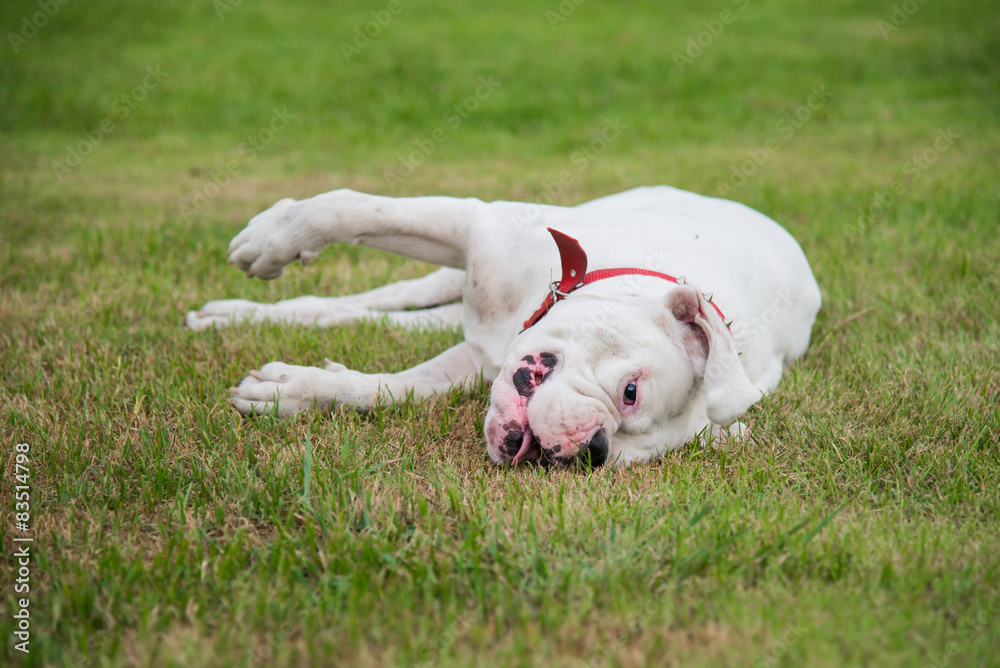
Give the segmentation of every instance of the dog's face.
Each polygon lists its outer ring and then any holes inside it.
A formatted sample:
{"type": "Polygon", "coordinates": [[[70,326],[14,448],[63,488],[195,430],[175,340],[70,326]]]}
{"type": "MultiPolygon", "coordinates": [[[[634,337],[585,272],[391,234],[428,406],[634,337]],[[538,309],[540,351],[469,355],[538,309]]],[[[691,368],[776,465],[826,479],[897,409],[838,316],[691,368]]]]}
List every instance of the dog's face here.
{"type": "Polygon", "coordinates": [[[664,296],[611,299],[578,293],[554,306],[552,312],[513,341],[507,361],[492,386],[491,404],[485,423],[488,454],[496,463],[518,463],[536,460],[565,466],[580,461],[596,465],[648,460],[685,441],[708,420],[723,425],[733,422],[760,397],[745,375],[725,325],[701,294],[690,286],[676,286],[664,296]]]}

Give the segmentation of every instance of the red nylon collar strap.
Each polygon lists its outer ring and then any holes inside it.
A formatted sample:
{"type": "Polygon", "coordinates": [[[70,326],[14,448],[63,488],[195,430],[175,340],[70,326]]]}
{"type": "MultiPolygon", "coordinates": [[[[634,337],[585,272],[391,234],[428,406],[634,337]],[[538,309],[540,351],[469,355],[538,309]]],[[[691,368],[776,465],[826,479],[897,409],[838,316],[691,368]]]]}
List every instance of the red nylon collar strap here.
{"type": "MultiPolygon", "coordinates": [[[[616,268],[599,270],[587,273],[587,255],[577,240],[552,228],[547,228],[555,241],[560,253],[562,268],[562,278],[558,283],[554,282],[549,286],[549,292],[540,306],[523,325],[523,331],[537,323],[552,307],[555,303],[563,299],[578,288],[600,280],[625,275],[641,275],[657,277],[676,284],[685,284],[684,277],[677,278],[667,274],[639,268],[616,268]]],[[[713,303],[712,305],[721,318],[725,321],[725,317],[719,307],[713,303]]]]}

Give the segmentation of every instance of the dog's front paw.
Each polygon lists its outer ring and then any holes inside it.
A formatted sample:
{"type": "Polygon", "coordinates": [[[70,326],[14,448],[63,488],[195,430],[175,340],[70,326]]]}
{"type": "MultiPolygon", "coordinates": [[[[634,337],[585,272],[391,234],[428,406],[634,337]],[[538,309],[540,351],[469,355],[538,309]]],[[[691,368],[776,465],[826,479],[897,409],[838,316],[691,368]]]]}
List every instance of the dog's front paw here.
{"type": "Polygon", "coordinates": [[[248,376],[236,387],[230,388],[232,396],[229,401],[242,414],[274,415],[280,417],[287,417],[310,408],[316,403],[320,409],[324,407],[322,397],[318,396],[322,383],[316,383],[311,377],[312,368],[289,365],[279,362],[264,364],[259,370],[250,371],[248,376]]]}
{"type": "Polygon", "coordinates": [[[245,322],[257,322],[265,319],[270,305],[257,303],[239,299],[209,301],[198,311],[189,311],[184,319],[185,326],[195,331],[202,331],[214,327],[222,327],[245,322]]]}
{"type": "Polygon", "coordinates": [[[369,408],[377,391],[377,381],[372,389],[366,381],[369,377],[339,365],[325,369],[290,365],[278,362],[272,362],[249,374],[237,387],[229,388],[232,395],[229,401],[242,414],[274,415],[280,417],[287,417],[314,407],[322,411],[334,405],[345,404],[361,408],[369,408]]]}
{"type": "Polygon", "coordinates": [[[229,262],[246,271],[247,276],[271,279],[280,276],[286,266],[299,259],[305,265],[317,257],[324,245],[315,230],[305,221],[295,200],[286,198],[254,217],[243,231],[234,238],[229,247],[229,262]]]}

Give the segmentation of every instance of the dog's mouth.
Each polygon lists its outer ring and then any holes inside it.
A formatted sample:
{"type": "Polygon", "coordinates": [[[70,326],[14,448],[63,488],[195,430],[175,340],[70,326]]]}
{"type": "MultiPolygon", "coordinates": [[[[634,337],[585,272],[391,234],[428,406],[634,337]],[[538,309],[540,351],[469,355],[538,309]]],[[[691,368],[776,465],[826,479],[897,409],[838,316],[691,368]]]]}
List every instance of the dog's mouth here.
{"type": "Polygon", "coordinates": [[[527,462],[547,462],[548,458],[544,456],[544,451],[539,440],[534,434],[530,426],[526,425],[522,428],[518,425],[513,425],[508,431],[504,443],[506,452],[515,452],[510,461],[511,465],[516,465],[527,462]]]}
{"type": "Polygon", "coordinates": [[[526,411],[522,411],[519,416],[520,419],[510,420],[502,426],[503,432],[503,441],[497,449],[510,465],[516,465],[529,462],[548,463],[548,455],[553,453],[549,453],[542,447],[541,442],[528,423],[526,411]]]}
{"type": "Polygon", "coordinates": [[[599,429],[591,440],[579,445],[575,455],[559,457],[564,448],[558,444],[548,447],[543,447],[531,428],[526,425],[522,427],[515,423],[508,423],[502,451],[509,459],[509,464],[513,466],[526,463],[546,467],[553,466],[564,468],[580,464],[596,467],[604,464],[607,458],[607,438],[603,429],[599,429]]]}

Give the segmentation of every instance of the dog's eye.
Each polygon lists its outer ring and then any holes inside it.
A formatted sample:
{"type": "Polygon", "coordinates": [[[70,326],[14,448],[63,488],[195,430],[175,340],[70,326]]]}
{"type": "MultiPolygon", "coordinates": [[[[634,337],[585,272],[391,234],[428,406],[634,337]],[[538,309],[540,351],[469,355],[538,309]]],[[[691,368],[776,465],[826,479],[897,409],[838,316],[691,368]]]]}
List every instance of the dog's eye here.
{"type": "Polygon", "coordinates": [[[629,383],[626,387],[624,391],[623,398],[625,405],[632,405],[635,403],[637,396],[637,387],[635,383],[629,383]]]}

